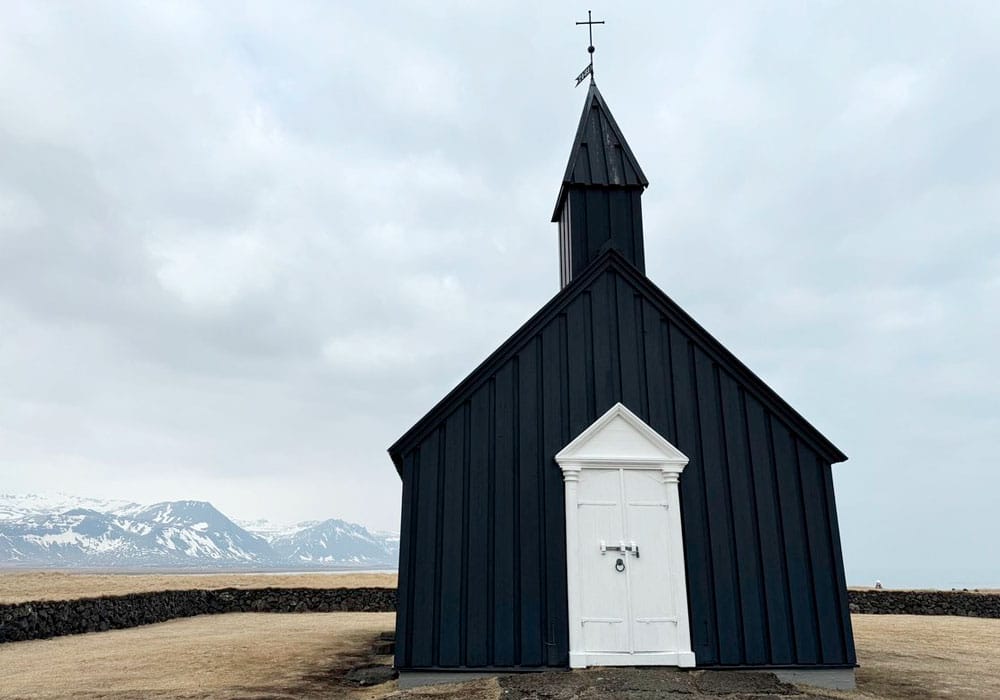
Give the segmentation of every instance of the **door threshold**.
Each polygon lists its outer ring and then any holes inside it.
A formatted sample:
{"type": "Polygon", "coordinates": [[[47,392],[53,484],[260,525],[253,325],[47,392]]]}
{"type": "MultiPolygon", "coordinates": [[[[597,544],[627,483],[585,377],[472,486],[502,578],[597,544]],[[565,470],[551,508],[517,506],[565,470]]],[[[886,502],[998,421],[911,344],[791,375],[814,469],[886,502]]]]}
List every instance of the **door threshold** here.
{"type": "Polygon", "coordinates": [[[590,666],[673,666],[688,668],[695,666],[695,656],[693,652],[602,652],[570,652],[570,668],[584,668],[590,666]]]}

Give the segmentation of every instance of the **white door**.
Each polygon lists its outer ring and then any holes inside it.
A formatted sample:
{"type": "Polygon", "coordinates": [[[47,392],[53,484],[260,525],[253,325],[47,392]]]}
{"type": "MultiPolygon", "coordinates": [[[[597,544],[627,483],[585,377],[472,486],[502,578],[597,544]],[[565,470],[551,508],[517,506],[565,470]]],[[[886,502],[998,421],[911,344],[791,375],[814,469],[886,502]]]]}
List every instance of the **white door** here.
{"type": "Polygon", "coordinates": [[[555,455],[565,481],[567,590],[571,668],[599,665],[665,665],[694,666],[697,660],[691,650],[678,483],[688,458],[619,402],[555,455]]]}
{"type": "Polygon", "coordinates": [[[620,654],[659,654],[677,651],[677,617],[670,582],[670,569],[668,501],[664,483],[658,470],[608,468],[583,470],[580,476],[578,496],[581,618],[584,651],[589,655],[620,654]]]}

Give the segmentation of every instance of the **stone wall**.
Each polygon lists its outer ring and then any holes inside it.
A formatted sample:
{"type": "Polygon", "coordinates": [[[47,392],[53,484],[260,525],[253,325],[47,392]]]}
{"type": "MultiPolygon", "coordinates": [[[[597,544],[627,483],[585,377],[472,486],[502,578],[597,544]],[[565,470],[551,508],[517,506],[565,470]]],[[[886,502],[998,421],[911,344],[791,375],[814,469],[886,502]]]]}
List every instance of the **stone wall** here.
{"type": "Polygon", "coordinates": [[[922,591],[888,590],[849,590],[850,609],[852,613],[875,614],[950,615],[971,617],[1000,618],[1000,594],[965,591],[922,591]]]}
{"type": "Polygon", "coordinates": [[[338,588],[330,589],[296,588],[230,589],[167,591],[61,601],[45,601],[0,605],[0,643],[132,627],[195,615],[239,612],[393,612],[396,606],[396,590],[387,588],[338,588]]]}
{"type": "MultiPolygon", "coordinates": [[[[0,643],[132,627],[196,615],[238,612],[393,612],[396,607],[396,590],[388,588],[288,588],[228,589],[155,592],[62,601],[47,601],[0,605],[0,643]]],[[[954,591],[850,590],[849,595],[851,612],[879,614],[952,615],[973,617],[1000,618],[1000,594],[954,591]]]]}

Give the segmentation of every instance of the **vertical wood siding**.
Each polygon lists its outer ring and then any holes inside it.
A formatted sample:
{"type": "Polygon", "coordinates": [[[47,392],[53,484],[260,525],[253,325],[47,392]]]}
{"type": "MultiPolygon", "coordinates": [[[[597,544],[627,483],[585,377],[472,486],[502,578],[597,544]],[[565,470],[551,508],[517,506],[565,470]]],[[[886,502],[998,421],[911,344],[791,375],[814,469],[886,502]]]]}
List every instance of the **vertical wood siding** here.
{"type": "Polygon", "coordinates": [[[641,187],[612,189],[578,186],[569,186],[565,194],[565,202],[559,222],[560,232],[561,268],[568,272],[561,277],[564,286],[578,276],[609,247],[614,247],[639,270],[644,270],[644,243],[641,208],[641,187]]]}
{"type": "Polygon", "coordinates": [[[700,341],[685,320],[611,266],[570,297],[561,309],[498,361],[481,381],[453,399],[439,422],[402,449],[403,499],[396,665],[402,669],[568,666],[563,482],[553,455],[616,402],[623,403],[691,458],[680,482],[682,517],[693,647],[699,666],[841,666],[855,663],[830,465],[808,439],[797,432],[709,345],[700,341]]]}

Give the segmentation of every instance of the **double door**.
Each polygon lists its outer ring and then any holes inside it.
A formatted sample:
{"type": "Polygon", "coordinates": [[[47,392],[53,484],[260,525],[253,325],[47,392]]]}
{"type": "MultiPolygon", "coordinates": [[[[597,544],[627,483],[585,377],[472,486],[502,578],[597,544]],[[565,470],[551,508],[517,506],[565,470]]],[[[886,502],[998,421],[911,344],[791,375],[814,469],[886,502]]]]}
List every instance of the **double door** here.
{"type": "Polygon", "coordinates": [[[580,585],[580,620],[584,650],[589,655],[621,657],[621,664],[643,663],[640,657],[675,652],[678,648],[678,614],[671,576],[670,523],[679,519],[670,517],[668,493],[659,470],[627,468],[584,469],[580,477],[578,499],[578,542],[580,585]]]}

